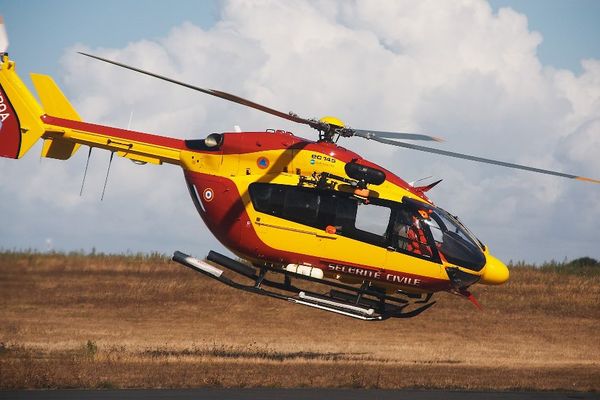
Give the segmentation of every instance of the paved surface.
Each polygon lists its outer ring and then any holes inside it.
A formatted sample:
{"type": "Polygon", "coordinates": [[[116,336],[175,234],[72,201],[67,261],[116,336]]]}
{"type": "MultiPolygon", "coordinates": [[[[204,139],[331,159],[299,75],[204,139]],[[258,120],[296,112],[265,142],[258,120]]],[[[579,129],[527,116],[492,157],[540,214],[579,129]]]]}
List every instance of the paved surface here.
{"type": "Polygon", "coordinates": [[[238,400],[310,400],[314,399],[341,400],[361,400],[365,399],[392,400],[414,399],[419,400],[495,400],[499,399],[516,400],[553,400],[600,399],[600,393],[554,392],[484,392],[405,390],[363,390],[341,389],[197,389],[175,390],[147,390],[50,390],[28,391],[0,391],[0,399],[24,399],[67,400],[74,399],[89,400],[112,399],[135,400],[148,399],[152,400],[165,399],[186,400],[190,399],[217,400],[229,399],[238,400]]]}

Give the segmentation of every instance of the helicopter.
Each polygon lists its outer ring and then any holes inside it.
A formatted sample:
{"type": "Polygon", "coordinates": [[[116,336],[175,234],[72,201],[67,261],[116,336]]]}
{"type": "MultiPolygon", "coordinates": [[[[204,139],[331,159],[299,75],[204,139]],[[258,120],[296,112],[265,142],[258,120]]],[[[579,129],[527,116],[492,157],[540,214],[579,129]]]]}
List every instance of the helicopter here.
{"type": "Polygon", "coordinates": [[[179,251],[173,252],[173,260],[204,275],[237,289],[366,321],[414,317],[434,305],[433,294],[447,291],[466,298],[480,307],[470,290],[474,284],[501,285],[509,279],[509,270],[457,217],[434,204],[426,194],[441,181],[422,186],[409,183],[390,171],[337,144],[340,139],[358,138],[409,149],[571,179],[600,183],[595,179],[412,144],[405,141],[441,141],[436,137],[422,134],[355,129],[333,116],[309,120],[292,112],[286,113],[223,91],[199,87],[108,59],[86,53],[82,55],[248,107],[312,128],[318,132],[318,140],[304,139],[284,130],[212,133],[201,139],[185,140],[84,122],[50,76],[30,74],[41,105],[18,76],[15,63],[4,51],[0,56],[0,156],[17,159],[23,157],[38,140],[43,140],[42,157],[67,160],[83,146],[107,150],[116,155],[140,164],[172,164],[181,168],[194,206],[209,230],[238,260],[210,250],[204,261],[179,251]]]}

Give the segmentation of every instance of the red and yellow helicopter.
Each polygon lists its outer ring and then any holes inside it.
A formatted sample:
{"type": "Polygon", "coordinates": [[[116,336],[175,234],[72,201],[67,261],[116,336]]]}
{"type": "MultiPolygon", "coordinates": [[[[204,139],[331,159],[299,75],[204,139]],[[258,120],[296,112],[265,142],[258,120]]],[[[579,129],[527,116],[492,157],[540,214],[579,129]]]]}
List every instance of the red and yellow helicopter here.
{"type": "Polygon", "coordinates": [[[67,160],[82,146],[102,149],[140,164],[171,164],[181,167],[195,207],[209,229],[222,244],[247,263],[243,263],[213,251],[207,257],[211,264],[176,251],[173,260],[235,288],[364,320],[382,320],[392,317],[404,318],[417,315],[434,304],[432,293],[447,291],[467,297],[477,305],[469,290],[473,284],[498,285],[508,281],[510,271],[456,217],[435,205],[425,194],[440,181],[426,186],[413,186],[386,169],[336,144],[338,139],[356,137],[416,150],[546,174],[598,183],[598,180],[406,143],[400,140],[438,140],[428,135],[352,129],[336,118],[306,119],[292,113],[285,113],[222,91],[201,88],[93,55],[84,55],[274,115],[316,129],[319,135],[318,141],[304,139],[286,131],[212,133],[203,139],[183,140],[83,122],[51,77],[37,74],[30,75],[41,103],[37,101],[17,75],[14,61],[2,52],[0,67],[0,156],[19,159],[39,140],[43,140],[42,157],[67,160]],[[303,289],[295,284],[306,280],[326,290],[303,289]]]}

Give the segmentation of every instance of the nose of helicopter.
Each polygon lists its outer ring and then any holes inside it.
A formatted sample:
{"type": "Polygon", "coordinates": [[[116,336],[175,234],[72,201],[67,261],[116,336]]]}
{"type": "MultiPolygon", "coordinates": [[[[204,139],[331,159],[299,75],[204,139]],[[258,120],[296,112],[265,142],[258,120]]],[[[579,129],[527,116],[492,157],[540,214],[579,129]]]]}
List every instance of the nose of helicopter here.
{"type": "Polygon", "coordinates": [[[509,278],[509,271],[506,265],[498,259],[494,257],[487,253],[486,258],[486,265],[480,280],[480,283],[490,285],[499,285],[505,283],[509,278]]]}

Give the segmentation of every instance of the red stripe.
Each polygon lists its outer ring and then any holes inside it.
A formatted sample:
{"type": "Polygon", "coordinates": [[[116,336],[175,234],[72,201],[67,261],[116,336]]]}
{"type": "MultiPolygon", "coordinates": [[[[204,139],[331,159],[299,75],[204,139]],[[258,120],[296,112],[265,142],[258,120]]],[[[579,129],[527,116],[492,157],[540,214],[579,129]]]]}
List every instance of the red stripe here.
{"type": "Polygon", "coordinates": [[[134,131],[106,126],[79,121],[65,119],[48,115],[40,117],[44,123],[87,132],[100,134],[123,139],[129,140],[176,149],[186,149],[184,140],[134,131]]]}

